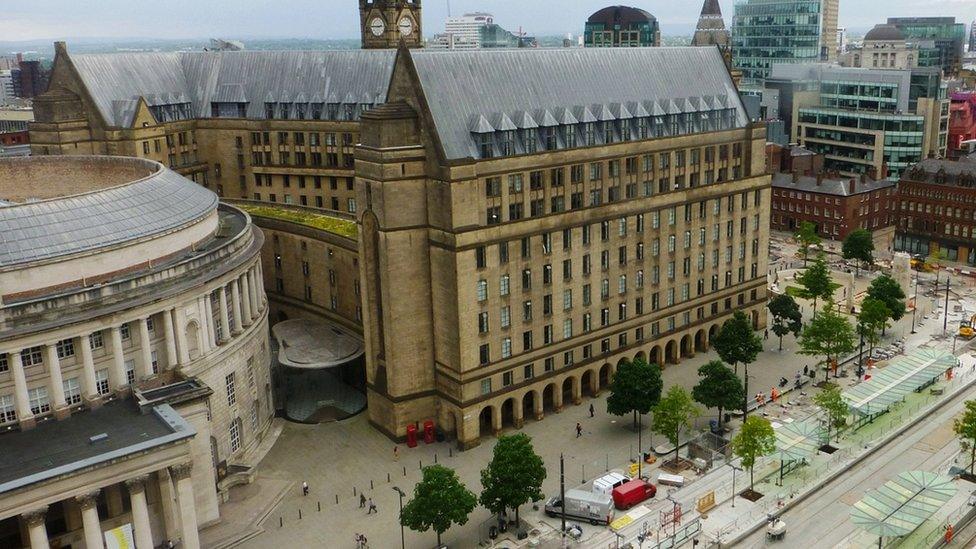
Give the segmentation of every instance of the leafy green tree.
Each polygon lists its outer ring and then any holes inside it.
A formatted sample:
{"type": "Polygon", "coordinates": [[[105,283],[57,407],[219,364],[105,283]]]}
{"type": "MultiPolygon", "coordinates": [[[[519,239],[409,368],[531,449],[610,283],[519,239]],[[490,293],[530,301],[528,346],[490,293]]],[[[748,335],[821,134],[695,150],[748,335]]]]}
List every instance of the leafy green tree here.
{"type": "Polygon", "coordinates": [[[832,281],[829,269],[824,254],[819,254],[812,264],[799,275],[796,280],[801,286],[801,297],[813,300],[814,316],[817,314],[817,304],[819,299],[827,300],[832,298],[835,287],[832,281]]]}
{"type": "Polygon", "coordinates": [[[759,416],[752,416],[745,420],[738,433],[731,441],[731,446],[733,453],[741,458],[743,467],[749,468],[750,476],[750,491],[754,485],[754,467],[758,458],[775,452],[776,442],[775,432],[769,420],[759,416]]]}
{"type": "Polygon", "coordinates": [[[849,408],[846,402],[841,398],[841,390],[839,386],[833,383],[827,383],[813,399],[814,403],[822,409],[827,414],[828,422],[828,443],[833,429],[838,429],[837,434],[839,434],[839,428],[845,425],[849,412],[849,408]]]}
{"type": "Polygon", "coordinates": [[[795,235],[796,240],[800,244],[804,262],[804,268],[807,264],[808,254],[810,246],[819,246],[823,242],[816,229],[816,225],[810,222],[804,221],[800,225],[795,235]]]}
{"type": "Polygon", "coordinates": [[[619,365],[610,386],[610,394],[607,399],[607,412],[620,417],[628,413],[633,413],[634,428],[637,429],[637,414],[647,414],[660,399],[663,387],[660,366],[648,364],[644,359],[638,359],[632,362],[624,362],[619,365]]]}
{"type": "Polygon", "coordinates": [[[730,368],[720,361],[715,360],[707,363],[698,369],[698,374],[701,379],[692,391],[693,399],[708,408],[718,408],[718,426],[722,426],[723,409],[731,409],[741,404],[746,395],[742,382],[730,368]]]}
{"type": "Polygon", "coordinates": [[[717,334],[712,340],[712,344],[719,356],[725,363],[732,364],[736,375],[738,363],[744,364],[744,389],[743,398],[741,402],[743,413],[747,415],[747,405],[748,383],[748,365],[755,361],[758,353],[762,351],[762,340],[753,331],[748,317],[741,311],[736,311],[731,318],[725,321],[717,334]]]}
{"type": "Polygon", "coordinates": [[[970,462],[970,474],[974,474],[974,462],[976,462],[976,400],[969,400],[965,402],[965,410],[962,416],[958,418],[954,421],[954,432],[963,440],[968,442],[971,456],[970,462]]]}
{"type": "Polygon", "coordinates": [[[541,488],[547,474],[542,458],[535,453],[529,436],[523,433],[500,436],[494,448],[492,459],[486,468],[481,471],[482,492],[479,499],[481,505],[496,514],[500,514],[507,508],[514,508],[517,524],[519,519],[519,507],[531,501],[538,501],[544,497],[541,488]]]}
{"type": "Polygon", "coordinates": [[[678,449],[681,429],[692,427],[692,420],[700,415],[700,410],[686,390],[682,386],[675,385],[670,387],[665,395],[654,408],[653,423],[653,430],[667,437],[675,448],[675,460],[678,460],[678,449]]]}
{"type": "Polygon", "coordinates": [[[856,261],[856,276],[859,276],[860,262],[873,263],[874,242],[871,232],[865,229],[857,229],[849,233],[842,243],[842,254],[845,259],[856,261]]]}
{"type": "Polygon", "coordinates": [[[869,343],[869,356],[873,353],[873,349],[880,341],[881,335],[886,327],[891,314],[884,302],[868,297],[862,301],[860,310],[857,317],[857,333],[869,343]]]}
{"type": "MultiPolygon", "coordinates": [[[[881,275],[872,281],[867,291],[867,297],[878,300],[884,303],[890,313],[889,318],[894,321],[901,319],[905,314],[907,310],[906,299],[906,294],[899,284],[891,277],[887,275],[881,275]]],[[[884,328],[881,333],[884,334],[884,328]]]]}
{"type": "Polygon", "coordinates": [[[823,363],[827,365],[827,375],[825,379],[829,380],[830,366],[842,354],[852,352],[855,348],[855,332],[847,318],[835,311],[835,307],[832,301],[828,301],[822,312],[802,331],[800,338],[800,354],[811,356],[824,357],[823,363]]]}
{"type": "Polygon", "coordinates": [[[767,305],[767,306],[773,318],[772,330],[779,339],[779,350],[782,351],[782,341],[784,336],[791,333],[798,337],[802,329],[802,315],[798,305],[791,295],[784,293],[774,296],[767,305]]]}
{"type": "Polygon", "coordinates": [[[458,478],[455,471],[441,465],[423,467],[422,480],[414,487],[414,496],[402,509],[401,522],[404,526],[419,532],[425,532],[432,528],[437,533],[437,545],[441,547],[441,536],[453,523],[464,525],[477,503],[477,498],[458,478]]]}

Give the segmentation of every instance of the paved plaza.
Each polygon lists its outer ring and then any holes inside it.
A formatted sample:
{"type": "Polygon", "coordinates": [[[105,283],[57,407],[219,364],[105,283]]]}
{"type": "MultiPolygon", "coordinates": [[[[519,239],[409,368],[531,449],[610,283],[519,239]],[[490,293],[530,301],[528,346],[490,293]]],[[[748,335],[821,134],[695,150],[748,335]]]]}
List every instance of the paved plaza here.
{"type": "MultiPolygon", "coordinates": [[[[398,460],[394,456],[394,443],[370,426],[364,413],[342,422],[312,425],[283,422],[281,435],[257,470],[259,488],[238,491],[224,510],[225,523],[202,533],[204,541],[214,548],[241,536],[249,536],[240,547],[277,549],[283,547],[356,547],[355,535],[365,534],[371,547],[399,547],[398,497],[393,487],[402,488],[410,498],[422,466],[438,463],[453,468],[472,491],[480,494],[480,471],[490,459],[494,437],[484,437],[480,446],[459,454],[451,442],[424,444],[412,449],[400,444],[398,460]],[[360,493],[374,501],[379,513],[369,515],[360,505],[360,493]],[[260,524],[245,532],[240,526],[263,519],[260,524]],[[300,487],[307,480],[311,493],[303,498],[300,487]]],[[[631,416],[617,417],[606,414],[606,392],[538,421],[527,420],[521,431],[530,435],[549,472],[542,489],[548,496],[559,492],[559,455],[564,454],[567,490],[591,479],[609,469],[622,469],[637,452],[637,435],[631,426],[631,416]],[[575,438],[575,423],[583,424],[583,437],[575,438]],[[597,414],[592,419],[588,413],[591,402],[597,414]]],[[[790,380],[806,365],[813,366],[817,359],[796,354],[797,343],[791,335],[784,338],[783,352],[777,352],[778,340],[771,332],[757,361],[750,366],[750,394],[775,387],[782,376],[790,380]]],[[[933,342],[932,335],[941,333],[941,309],[928,315],[922,314],[916,319],[919,333],[911,337],[911,313],[888,330],[888,341],[908,337],[910,346],[933,342]]],[[[472,547],[483,537],[487,522],[492,518],[487,510],[477,506],[466,525],[450,528],[441,540],[452,547],[472,547]]],[[[677,384],[689,389],[698,382],[697,367],[719,357],[710,351],[666,367],[663,372],[665,387],[677,384]]],[[[558,528],[558,521],[527,505],[520,510],[522,519],[542,533],[558,528]]],[[[405,530],[405,547],[424,548],[435,546],[435,533],[419,533],[405,530]]],[[[652,433],[646,417],[641,439],[646,450],[665,441],[663,436],[652,433]]],[[[923,311],[936,309],[935,294],[926,297],[922,290],[920,300],[923,311]]],[[[695,426],[703,430],[716,413],[708,410],[695,426]]],[[[950,315],[950,332],[956,330],[961,313],[950,315]]],[[[606,529],[586,525],[584,538],[606,529]]],[[[868,273],[858,280],[858,292],[869,282],[868,273]]],[[[949,339],[935,341],[935,345],[950,345],[949,339]]],[[[804,306],[804,313],[808,321],[812,307],[804,306]]],[[[923,275],[923,288],[927,282],[928,275],[923,275]]]]}

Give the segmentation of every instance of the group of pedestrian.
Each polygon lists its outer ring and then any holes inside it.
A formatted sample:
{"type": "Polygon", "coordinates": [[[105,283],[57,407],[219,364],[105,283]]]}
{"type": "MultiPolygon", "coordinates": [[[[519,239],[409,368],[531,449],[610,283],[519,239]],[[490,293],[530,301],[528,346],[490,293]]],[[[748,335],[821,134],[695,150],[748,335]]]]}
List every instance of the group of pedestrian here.
{"type": "Polygon", "coordinates": [[[355,535],[356,547],[358,549],[368,549],[368,542],[366,536],[363,534],[358,533],[355,535]]]}

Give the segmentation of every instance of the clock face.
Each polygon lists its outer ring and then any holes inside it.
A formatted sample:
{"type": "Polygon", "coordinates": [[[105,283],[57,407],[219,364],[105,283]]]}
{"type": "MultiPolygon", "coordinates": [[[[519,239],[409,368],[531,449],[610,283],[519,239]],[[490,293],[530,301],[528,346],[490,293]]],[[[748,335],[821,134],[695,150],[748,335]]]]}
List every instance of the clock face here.
{"type": "Polygon", "coordinates": [[[408,36],[412,34],[413,30],[413,24],[411,19],[407,17],[403,17],[399,22],[398,28],[400,33],[404,36],[408,36]]]}
{"type": "Polygon", "coordinates": [[[370,22],[369,27],[373,35],[379,37],[384,33],[385,29],[385,24],[381,17],[374,17],[370,22]]]}

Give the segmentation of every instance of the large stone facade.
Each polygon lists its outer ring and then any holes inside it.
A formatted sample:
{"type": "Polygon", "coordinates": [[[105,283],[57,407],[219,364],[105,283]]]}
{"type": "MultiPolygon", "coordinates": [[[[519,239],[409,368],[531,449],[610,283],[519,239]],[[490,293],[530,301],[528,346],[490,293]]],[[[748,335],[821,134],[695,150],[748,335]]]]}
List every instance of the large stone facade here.
{"type": "MultiPolygon", "coordinates": [[[[39,423],[64,420],[70,428],[74,414],[90,414],[109,403],[156,398],[151,407],[168,405],[196,432],[174,454],[139,474],[153,473],[151,487],[128,490],[149,494],[151,531],[137,521],[139,535],[150,536],[156,544],[183,536],[174,521],[161,516],[160,497],[158,486],[170,481],[166,466],[183,463],[192,464],[192,480],[177,485],[193,494],[193,529],[219,520],[217,483],[229,465],[250,465],[274,414],[270,383],[267,314],[259,257],[264,237],[243,211],[217,203],[216,196],[149,160],[93,157],[88,159],[52,157],[7,161],[0,166],[4,181],[2,195],[15,201],[0,212],[0,224],[15,238],[0,258],[0,425],[26,432],[39,423]],[[38,233],[17,224],[21,210],[39,224],[56,215],[55,224],[38,233]],[[31,214],[32,198],[47,198],[44,209],[31,214]]],[[[114,474],[129,466],[121,459],[106,472],[100,468],[56,479],[88,491],[108,488],[102,498],[114,497],[127,477],[114,474]]],[[[64,544],[89,534],[90,526],[74,520],[74,506],[62,509],[69,528],[51,536],[64,544]]],[[[45,505],[63,500],[65,495],[34,484],[27,489],[34,504],[45,505]]],[[[14,491],[0,494],[0,521],[17,514],[11,505],[22,497],[14,491]]],[[[124,522],[123,507],[108,499],[108,517],[124,522]]]]}

